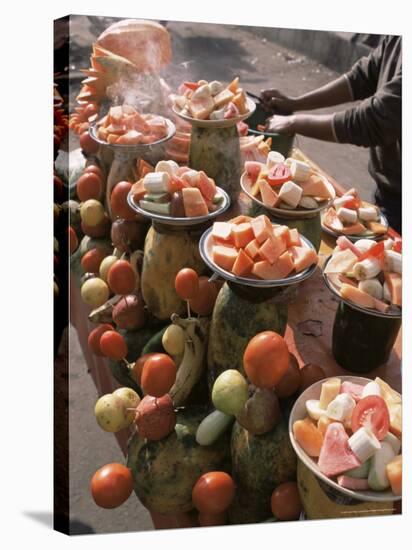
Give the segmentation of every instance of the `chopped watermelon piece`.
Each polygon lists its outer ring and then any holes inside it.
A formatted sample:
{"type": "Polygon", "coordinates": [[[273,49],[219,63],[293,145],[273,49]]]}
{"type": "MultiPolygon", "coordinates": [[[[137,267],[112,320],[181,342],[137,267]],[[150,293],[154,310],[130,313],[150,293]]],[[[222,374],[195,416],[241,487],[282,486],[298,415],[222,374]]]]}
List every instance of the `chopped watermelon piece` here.
{"type": "Polygon", "coordinates": [[[240,249],[237,257],[235,261],[233,266],[232,271],[235,275],[242,277],[249,275],[251,273],[254,263],[252,259],[241,249],[240,249]]]}
{"type": "Polygon", "coordinates": [[[340,388],[340,393],[348,393],[355,401],[359,401],[362,397],[363,387],[362,385],[357,384],[347,381],[343,381],[340,388]]]}
{"type": "Polygon", "coordinates": [[[236,260],[238,255],[238,251],[235,248],[221,245],[213,245],[212,256],[213,260],[218,266],[227,271],[231,271],[236,260]]]}
{"type": "Polygon", "coordinates": [[[273,166],[269,171],[267,179],[269,184],[276,187],[280,186],[291,179],[291,172],[289,166],[283,163],[280,163],[273,166]]]}
{"type": "Polygon", "coordinates": [[[264,215],[261,215],[251,220],[251,225],[254,235],[256,239],[260,244],[262,243],[273,234],[273,227],[268,217],[264,215]]]}
{"type": "Polygon", "coordinates": [[[293,425],[293,434],[297,442],[308,455],[312,457],[319,457],[323,445],[324,437],[321,432],[309,418],[304,419],[295,421],[293,425]]]}
{"type": "Polygon", "coordinates": [[[353,210],[356,210],[360,208],[361,206],[361,199],[360,201],[359,197],[350,197],[343,203],[343,207],[353,210]]]}
{"type": "Polygon", "coordinates": [[[261,179],[259,182],[259,188],[263,204],[268,207],[271,208],[275,207],[279,200],[279,196],[271,187],[266,181],[261,179]]]}
{"type": "Polygon", "coordinates": [[[400,274],[392,272],[384,272],[385,281],[388,286],[391,297],[391,302],[395,305],[401,307],[402,305],[402,277],[400,274]]]}
{"type": "Polygon", "coordinates": [[[296,272],[300,272],[308,268],[313,264],[317,263],[318,259],[317,253],[311,248],[300,246],[295,246],[290,248],[296,272]]]}
{"type": "Polygon", "coordinates": [[[274,264],[280,255],[285,251],[286,247],[284,240],[282,238],[278,238],[273,235],[262,244],[259,250],[259,254],[263,259],[268,261],[270,264],[274,264]]]}
{"type": "Polygon", "coordinates": [[[248,255],[250,257],[254,260],[259,256],[259,250],[260,246],[257,240],[255,239],[251,241],[250,241],[246,247],[245,246],[245,251],[248,255]]]}
{"type": "Polygon", "coordinates": [[[208,177],[203,171],[199,171],[199,179],[197,185],[201,192],[204,198],[208,201],[212,201],[216,194],[216,186],[214,180],[208,177]]]}
{"type": "Polygon", "coordinates": [[[337,477],[337,481],[338,485],[347,489],[357,491],[365,490],[369,490],[369,485],[367,479],[355,478],[348,476],[342,475],[337,477]]]}
{"type": "Polygon", "coordinates": [[[381,242],[376,243],[367,250],[360,255],[358,261],[361,261],[367,258],[372,257],[376,258],[383,262],[385,249],[383,241],[379,241],[381,242]]]}
{"type": "Polygon", "coordinates": [[[392,245],[392,250],[394,250],[396,252],[402,253],[402,239],[398,238],[395,238],[393,246],[392,245]]]}
{"type": "Polygon", "coordinates": [[[261,163],[256,161],[246,161],[244,167],[247,175],[252,184],[256,182],[262,169],[265,166],[261,163]]]}
{"type": "Polygon", "coordinates": [[[204,216],[208,214],[208,209],[205,201],[199,189],[191,187],[182,189],[184,209],[187,217],[195,217],[204,216]]]}
{"type": "Polygon", "coordinates": [[[328,477],[332,477],[343,473],[351,469],[356,468],[362,464],[351,450],[348,444],[349,437],[345,430],[344,426],[339,422],[333,422],[327,427],[319,457],[318,466],[321,472],[328,477]]]}
{"type": "Polygon", "coordinates": [[[232,236],[234,244],[238,248],[242,248],[246,247],[248,243],[254,239],[254,233],[250,222],[246,222],[236,225],[232,225],[232,236]]]}
{"type": "Polygon", "coordinates": [[[231,223],[225,222],[214,222],[212,230],[212,235],[215,242],[224,242],[229,243],[227,242],[233,243],[232,236],[232,227],[231,223]]]}

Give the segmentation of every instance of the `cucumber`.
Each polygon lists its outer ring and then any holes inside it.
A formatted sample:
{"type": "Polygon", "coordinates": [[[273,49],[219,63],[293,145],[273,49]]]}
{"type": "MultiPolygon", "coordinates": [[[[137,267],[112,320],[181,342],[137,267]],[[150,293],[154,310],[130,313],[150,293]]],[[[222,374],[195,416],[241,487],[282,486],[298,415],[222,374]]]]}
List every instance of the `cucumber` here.
{"type": "Polygon", "coordinates": [[[389,431],[383,440],[383,441],[388,443],[391,445],[395,455],[398,455],[400,451],[401,445],[401,441],[395,435],[390,432],[389,431]]]}
{"type": "Polygon", "coordinates": [[[360,479],[367,479],[370,470],[371,464],[371,459],[367,459],[361,466],[348,471],[344,474],[346,475],[353,478],[360,479]]]}
{"type": "Polygon", "coordinates": [[[213,199],[212,202],[215,205],[220,204],[223,200],[223,196],[221,195],[216,194],[213,199]]]}
{"type": "Polygon", "coordinates": [[[390,485],[386,472],[386,465],[395,457],[395,453],[390,443],[383,441],[381,443],[381,448],[375,453],[371,459],[371,466],[368,477],[368,483],[371,489],[378,491],[386,490],[390,485]]]}
{"type": "Polygon", "coordinates": [[[171,209],[171,207],[170,202],[166,203],[156,203],[145,200],[140,200],[139,204],[141,208],[146,210],[150,212],[152,212],[163,215],[170,215],[171,209]]]}
{"type": "Polygon", "coordinates": [[[146,344],[143,348],[141,354],[142,355],[149,353],[166,353],[162,344],[162,340],[164,332],[165,332],[169,325],[167,325],[149,339],[146,344]]]}
{"type": "Polygon", "coordinates": [[[196,440],[199,445],[206,446],[211,445],[227,430],[234,420],[234,416],[226,414],[220,411],[215,410],[203,419],[198,428],[196,434],[196,440]]]}
{"type": "Polygon", "coordinates": [[[167,193],[154,193],[146,194],[145,196],[145,200],[156,203],[166,203],[170,201],[170,197],[169,193],[165,192],[167,193]]]}

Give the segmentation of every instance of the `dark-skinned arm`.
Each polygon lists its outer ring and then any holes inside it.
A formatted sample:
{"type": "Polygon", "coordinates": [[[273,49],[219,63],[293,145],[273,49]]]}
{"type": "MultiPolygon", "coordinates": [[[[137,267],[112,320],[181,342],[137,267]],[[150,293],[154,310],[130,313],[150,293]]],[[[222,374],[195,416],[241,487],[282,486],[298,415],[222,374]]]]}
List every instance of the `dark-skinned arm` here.
{"type": "Polygon", "coordinates": [[[333,122],[334,114],[315,115],[309,114],[296,114],[288,116],[282,116],[276,115],[271,118],[268,129],[271,132],[290,135],[297,134],[321,140],[335,142],[337,141],[333,127],[333,122]]]}

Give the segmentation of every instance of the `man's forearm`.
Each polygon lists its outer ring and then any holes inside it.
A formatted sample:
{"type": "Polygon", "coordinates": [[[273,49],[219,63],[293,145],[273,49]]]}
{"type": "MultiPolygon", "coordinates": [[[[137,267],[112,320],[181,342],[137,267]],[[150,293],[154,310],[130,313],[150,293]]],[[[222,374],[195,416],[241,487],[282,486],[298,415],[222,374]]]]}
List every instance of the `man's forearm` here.
{"type": "Polygon", "coordinates": [[[321,140],[335,142],[336,139],[333,128],[333,114],[320,115],[302,114],[291,115],[291,131],[294,133],[321,140]]]}
{"type": "Polygon", "coordinates": [[[294,99],[294,110],[310,110],[332,106],[348,102],[353,100],[350,85],[345,76],[342,76],[317,89],[302,95],[294,99]]]}

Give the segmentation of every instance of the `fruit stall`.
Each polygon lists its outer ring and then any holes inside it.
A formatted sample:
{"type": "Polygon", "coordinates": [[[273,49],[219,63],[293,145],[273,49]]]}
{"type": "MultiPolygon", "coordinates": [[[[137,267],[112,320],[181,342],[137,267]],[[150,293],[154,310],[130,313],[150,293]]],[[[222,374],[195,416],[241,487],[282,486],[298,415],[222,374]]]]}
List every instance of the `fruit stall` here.
{"type": "Polygon", "coordinates": [[[167,528],[399,514],[401,499],[402,460],[401,333],[402,305],[402,241],[376,206],[363,201],[355,187],[347,191],[302,152],[291,139],[265,132],[266,108],[244,90],[237,76],[228,83],[217,81],[184,82],[174,91],[157,74],[173,55],[167,30],[155,22],[127,20],[108,27],[93,45],[91,62],[68,125],[74,137],[78,135],[81,154],[70,178],[69,225],[70,273],[70,321],[77,332],[84,359],[100,395],[95,405],[96,422],[107,434],[115,434],[125,457],[124,464],[109,464],[96,471],[90,486],[96,504],[105,508],[118,507],[134,492],[151,514],[155,528],[167,528]],[[129,46],[130,37],[155,40],[159,46],[149,72],[144,65],[143,45],[138,55],[129,46]],[[143,98],[124,90],[137,87],[143,98]]]}

